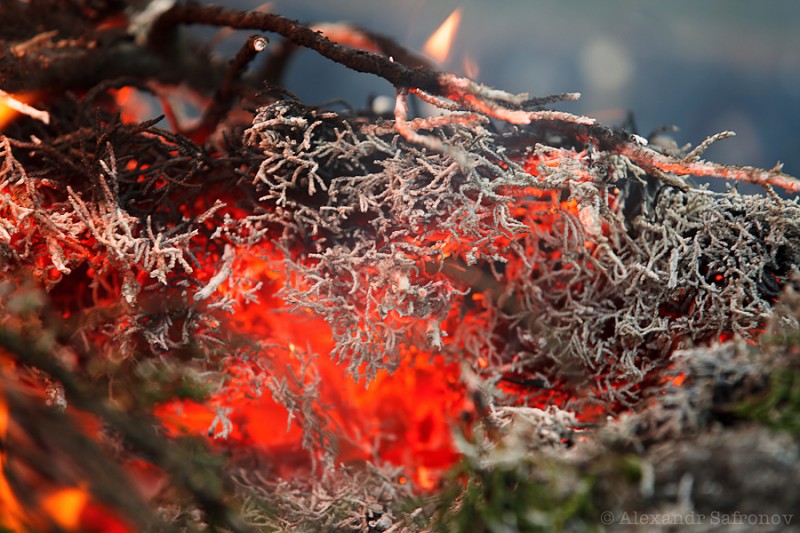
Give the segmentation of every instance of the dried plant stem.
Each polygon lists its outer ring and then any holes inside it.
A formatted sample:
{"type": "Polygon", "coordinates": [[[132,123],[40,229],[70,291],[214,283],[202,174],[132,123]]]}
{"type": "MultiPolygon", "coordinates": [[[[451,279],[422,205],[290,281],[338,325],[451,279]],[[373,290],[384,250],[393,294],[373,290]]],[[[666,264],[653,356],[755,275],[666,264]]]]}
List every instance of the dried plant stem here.
{"type": "Polygon", "coordinates": [[[678,176],[691,175],[699,177],[714,177],[742,181],[758,185],[779,187],[789,192],[800,192],[800,180],[780,171],[780,164],[769,170],[747,166],[727,165],[701,160],[692,160],[713,142],[731,135],[726,132],[713,136],[699,146],[686,158],[678,158],[663,154],[633,140],[627,135],[600,124],[588,126],[567,121],[552,121],[549,126],[554,130],[575,139],[585,139],[601,149],[628,157],[633,163],[667,184],[684,190],[688,187],[678,176]]]}
{"type": "Polygon", "coordinates": [[[330,60],[340,63],[355,71],[374,74],[384,78],[396,86],[417,87],[435,93],[441,92],[442,86],[439,80],[439,73],[422,67],[414,68],[401,63],[389,60],[386,56],[337,44],[315,30],[296,21],[271,13],[239,11],[218,6],[189,3],[177,5],[162,17],[154,32],[168,31],[171,26],[182,24],[203,24],[241,29],[268,31],[280,34],[297,45],[314,50],[330,60]]]}
{"type": "Polygon", "coordinates": [[[269,41],[265,37],[258,35],[251,35],[230,63],[222,83],[215,95],[211,105],[207,108],[196,130],[202,133],[211,133],[225,116],[230,109],[236,96],[236,86],[239,79],[256,55],[266,49],[269,41]]]}
{"type": "Polygon", "coordinates": [[[748,166],[726,165],[700,160],[693,160],[689,158],[679,159],[662,154],[644,146],[627,141],[620,144],[618,148],[620,153],[628,157],[635,163],[654,175],[660,177],[657,171],[679,175],[691,175],[699,177],[715,177],[747,182],[758,185],[779,187],[789,192],[795,193],[800,192],[800,180],[792,176],[779,172],[778,167],[768,170],[748,166]]]}
{"type": "Polygon", "coordinates": [[[446,147],[442,140],[435,137],[419,134],[414,128],[410,127],[408,120],[408,101],[407,103],[408,91],[405,89],[398,89],[396,98],[395,111],[395,125],[398,132],[409,142],[423,146],[435,152],[444,152],[446,147]]]}
{"type": "MultiPolygon", "coordinates": [[[[584,124],[593,124],[593,120],[586,117],[577,117],[568,113],[547,111],[537,112],[524,111],[520,107],[531,101],[528,94],[514,94],[490,88],[454,74],[437,72],[416,61],[411,66],[393,57],[361,49],[356,49],[333,42],[320,32],[287,18],[271,13],[237,11],[217,6],[206,6],[192,2],[176,6],[164,15],[155,31],[167,31],[169,27],[178,24],[204,24],[274,32],[284,36],[294,44],[314,50],[329,59],[342,64],[353,70],[380,76],[399,88],[413,88],[450,99],[461,104],[464,108],[481,112],[495,118],[517,124],[527,124],[535,120],[563,120],[584,124]]],[[[576,98],[575,92],[559,96],[546,97],[545,101],[549,102],[576,98]]]]}
{"type": "MultiPolygon", "coordinates": [[[[525,125],[541,121],[550,122],[553,128],[563,130],[577,139],[588,138],[605,149],[611,149],[631,159],[634,163],[669,185],[683,189],[688,185],[668,174],[718,177],[780,187],[791,192],[800,192],[800,181],[775,169],[765,170],[751,167],[723,165],[696,160],[710,144],[729,135],[725,133],[710,137],[683,160],[668,156],[630,140],[625,134],[596,124],[593,119],[564,112],[544,110],[528,111],[530,107],[563,100],[574,100],[579,96],[575,93],[532,99],[526,94],[513,94],[491,88],[451,73],[437,72],[419,63],[410,66],[392,57],[335,43],[321,33],[290,19],[271,13],[240,11],[190,2],[175,6],[162,17],[154,31],[168,31],[170,27],[180,24],[204,24],[274,32],[283,36],[296,45],[308,48],[355,71],[373,74],[382,77],[399,89],[396,116],[403,117],[402,108],[408,90],[437,106],[450,110],[465,109],[514,124],[525,125]]],[[[443,144],[439,140],[420,135],[402,119],[397,122],[398,131],[408,140],[442,152],[443,144]]]]}
{"type": "Polygon", "coordinates": [[[736,136],[735,132],[729,131],[723,131],[706,138],[701,144],[696,147],[683,158],[684,161],[689,162],[697,161],[708,148],[714,143],[720,140],[736,136]]]}

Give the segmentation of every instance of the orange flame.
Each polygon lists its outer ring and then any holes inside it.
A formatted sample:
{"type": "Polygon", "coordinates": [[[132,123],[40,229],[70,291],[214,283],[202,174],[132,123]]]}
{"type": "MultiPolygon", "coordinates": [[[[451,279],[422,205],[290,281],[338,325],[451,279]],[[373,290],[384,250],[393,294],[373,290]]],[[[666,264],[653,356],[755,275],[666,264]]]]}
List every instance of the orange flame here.
{"type": "Polygon", "coordinates": [[[441,63],[445,61],[450,53],[450,49],[461,19],[461,9],[457,7],[429,38],[426,42],[423,48],[424,52],[436,61],[441,63]]]}
{"type": "Polygon", "coordinates": [[[14,494],[13,490],[4,476],[0,474],[0,529],[15,531],[22,528],[22,524],[21,520],[24,514],[20,505],[14,494]]]}
{"type": "MultiPolygon", "coordinates": [[[[6,454],[4,449],[0,448],[0,529],[9,529],[13,531],[22,527],[22,520],[24,514],[11,486],[3,473],[5,469],[7,460],[6,454]]],[[[7,431],[9,424],[9,417],[8,404],[6,400],[4,387],[0,382],[0,443],[5,444],[7,431]]]]}
{"type": "Polygon", "coordinates": [[[10,94],[0,90],[0,131],[13,121],[20,113],[26,114],[32,117],[47,123],[49,122],[49,116],[47,113],[34,108],[28,104],[36,99],[36,93],[30,93],[10,94]]]}
{"type": "Polygon", "coordinates": [[[89,501],[89,494],[85,489],[74,487],[70,487],[59,490],[45,498],[41,505],[43,509],[61,529],[68,530],[76,530],[81,524],[81,514],[89,501]]]}
{"type": "MultiPolygon", "coordinates": [[[[461,410],[463,393],[457,386],[458,368],[440,361],[431,361],[428,354],[410,347],[403,354],[409,361],[391,374],[382,370],[367,387],[353,380],[344,368],[333,360],[323,357],[313,362],[320,379],[317,387],[331,423],[342,436],[337,462],[348,463],[379,458],[406,468],[410,478],[423,490],[433,490],[445,472],[458,458],[451,441],[451,422],[461,410]]],[[[275,359],[275,378],[280,380],[284,371],[300,375],[295,358],[296,352],[330,353],[333,347],[330,329],[321,319],[311,316],[289,315],[274,310],[278,305],[274,292],[284,281],[280,272],[271,272],[264,258],[275,251],[254,250],[252,254],[242,252],[232,269],[240,276],[257,274],[274,281],[260,289],[258,301],[244,305],[234,317],[224,319],[226,328],[250,338],[270,338],[277,345],[288,347],[288,351],[269,348],[260,356],[275,359]]],[[[251,377],[246,363],[227,368],[231,387],[212,401],[235,406],[232,416],[233,426],[229,438],[232,445],[241,444],[280,457],[278,472],[281,477],[290,477],[310,467],[301,448],[303,435],[298,422],[289,423],[289,413],[270,395],[256,397],[244,392],[251,377]]],[[[214,418],[211,406],[184,401],[172,401],[160,406],[155,413],[174,434],[207,432],[214,418]]],[[[237,290],[221,285],[220,291],[237,290]]]]}
{"type": "Polygon", "coordinates": [[[469,55],[464,55],[463,65],[464,71],[467,76],[472,79],[476,79],[480,73],[480,69],[478,63],[469,55]]]}

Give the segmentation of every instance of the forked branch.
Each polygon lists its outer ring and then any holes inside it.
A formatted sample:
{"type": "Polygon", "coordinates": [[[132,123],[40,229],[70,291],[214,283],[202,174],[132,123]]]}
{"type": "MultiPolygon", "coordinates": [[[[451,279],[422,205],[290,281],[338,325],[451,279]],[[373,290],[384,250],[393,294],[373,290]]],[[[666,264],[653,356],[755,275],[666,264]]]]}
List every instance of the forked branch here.
{"type": "Polygon", "coordinates": [[[156,35],[180,24],[203,24],[278,33],[296,45],[310,49],[352,70],[376,75],[388,81],[398,89],[397,129],[406,139],[418,141],[430,148],[441,148],[441,142],[432,143],[433,139],[410,130],[404,118],[405,97],[409,92],[443,109],[471,111],[513,124],[526,125],[536,122],[548,122],[556,129],[576,139],[583,139],[626,156],[634,163],[669,185],[685,189],[686,185],[679,179],[668,174],[726,178],[768,186],[776,186],[791,192],[800,192],[800,181],[780,171],[780,166],[767,170],[752,167],[723,165],[699,160],[699,156],[712,142],[730,136],[727,132],[712,137],[683,159],[663,154],[631,139],[627,134],[598,125],[590,118],[559,111],[529,109],[554,102],[577,99],[579,94],[571,93],[531,99],[528,94],[514,94],[491,88],[452,73],[435,71],[420,61],[411,66],[386,55],[341,45],[329,39],[322,33],[295,21],[273,13],[240,11],[222,7],[189,2],[177,5],[163,15],[152,30],[156,35]]]}

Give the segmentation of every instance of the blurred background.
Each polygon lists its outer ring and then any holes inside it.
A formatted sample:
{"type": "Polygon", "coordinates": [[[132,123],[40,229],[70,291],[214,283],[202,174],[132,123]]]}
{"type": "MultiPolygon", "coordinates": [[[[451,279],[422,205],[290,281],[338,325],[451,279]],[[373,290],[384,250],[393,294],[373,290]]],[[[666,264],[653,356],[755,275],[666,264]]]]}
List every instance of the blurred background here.
{"type": "MultiPolygon", "coordinates": [[[[669,124],[681,128],[675,136],[679,144],[697,144],[709,135],[722,130],[734,130],[738,137],[720,142],[707,152],[707,158],[724,163],[770,167],[781,160],[787,173],[800,177],[800,7],[796,0],[751,1],[747,0],[680,0],[658,1],[628,0],[503,0],[495,2],[476,0],[273,0],[271,11],[306,23],[347,21],[394,39],[412,50],[421,51],[427,39],[454,10],[460,7],[461,21],[443,68],[460,74],[470,71],[478,81],[505,90],[539,95],[578,91],[583,95],[580,101],[557,104],[555,108],[596,117],[610,124],[621,123],[630,110],[640,133],[645,136],[655,128],[669,124]]],[[[307,50],[296,55],[284,81],[306,103],[319,103],[341,98],[358,107],[366,106],[369,97],[394,94],[389,84],[373,76],[351,72],[307,50]]],[[[235,0],[236,7],[252,9],[262,4],[262,0],[235,0]]],[[[224,45],[234,52],[245,34],[228,39],[224,45]]]]}

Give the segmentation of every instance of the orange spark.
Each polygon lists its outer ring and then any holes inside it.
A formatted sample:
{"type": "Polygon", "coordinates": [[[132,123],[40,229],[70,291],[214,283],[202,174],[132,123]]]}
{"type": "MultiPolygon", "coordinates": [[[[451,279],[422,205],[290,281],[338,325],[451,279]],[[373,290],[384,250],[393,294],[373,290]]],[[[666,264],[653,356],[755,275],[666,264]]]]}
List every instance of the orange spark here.
{"type": "Polygon", "coordinates": [[[447,59],[453,41],[461,19],[461,9],[457,8],[450,15],[429,38],[422,49],[425,53],[438,62],[442,63],[447,59]]]}

